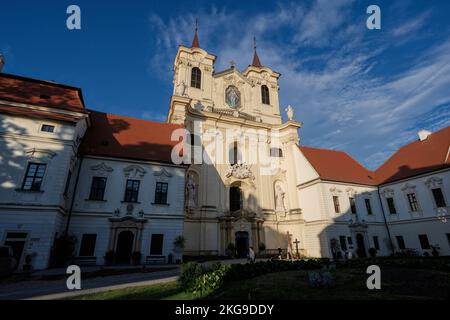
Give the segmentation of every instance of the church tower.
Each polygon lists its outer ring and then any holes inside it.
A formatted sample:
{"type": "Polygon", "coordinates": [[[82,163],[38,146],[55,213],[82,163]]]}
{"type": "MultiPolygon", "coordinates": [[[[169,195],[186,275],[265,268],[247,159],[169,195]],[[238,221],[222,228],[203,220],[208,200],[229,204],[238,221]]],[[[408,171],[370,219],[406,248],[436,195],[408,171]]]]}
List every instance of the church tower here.
{"type": "Polygon", "coordinates": [[[264,247],[275,252],[278,247],[286,248],[286,233],[301,239],[303,221],[296,194],[294,151],[299,141],[297,132],[301,125],[290,116],[288,122],[282,123],[278,95],[280,74],[262,63],[256,50],[256,41],[253,47],[253,58],[250,65],[243,71],[239,71],[232,61],[228,69],[217,72],[213,67],[217,57],[201,48],[197,25],[191,47],[180,45],[174,61],[173,91],[167,121],[184,125],[188,132],[187,140],[193,142],[190,148],[192,162],[187,173],[185,223],[186,255],[224,255],[235,249],[238,256],[245,256],[250,246],[257,252],[264,247]]]}

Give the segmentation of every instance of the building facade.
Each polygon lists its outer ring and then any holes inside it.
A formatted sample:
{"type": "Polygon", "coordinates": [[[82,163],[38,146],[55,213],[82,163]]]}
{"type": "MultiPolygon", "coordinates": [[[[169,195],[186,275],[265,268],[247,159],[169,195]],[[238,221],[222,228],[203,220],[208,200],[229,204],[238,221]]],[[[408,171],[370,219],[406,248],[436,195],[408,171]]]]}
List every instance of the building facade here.
{"type": "Polygon", "coordinates": [[[56,239],[67,235],[75,239],[75,261],[81,264],[129,263],[166,263],[181,260],[182,255],[246,255],[250,246],[257,252],[277,253],[279,248],[291,255],[338,258],[350,252],[355,256],[364,257],[374,252],[379,255],[406,252],[419,255],[450,254],[449,202],[450,198],[450,126],[434,133],[420,131],[418,140],[401,148],[374,172],[366,169],[344,152],[307,147],[302,144],[298,133],[303,123],[295,120],[292,107],[285,108],[287,120],[283,122],[279,102],[279,73],[262,64],[255,50],[252,63],[242,72],[232,64],[227,70],[215,71],[216,57],[201,48],[196,34],[191,47],[179,46],[174,62],[173,89],[166,124],[86,110],[80,89],[50,82],[0,73],[0,245],[12,246],[20,267],[29,262],[36,270],[49,267],[56,239]],[[181,235],[185,240],[184,253],[175,245],[181,235]]]}

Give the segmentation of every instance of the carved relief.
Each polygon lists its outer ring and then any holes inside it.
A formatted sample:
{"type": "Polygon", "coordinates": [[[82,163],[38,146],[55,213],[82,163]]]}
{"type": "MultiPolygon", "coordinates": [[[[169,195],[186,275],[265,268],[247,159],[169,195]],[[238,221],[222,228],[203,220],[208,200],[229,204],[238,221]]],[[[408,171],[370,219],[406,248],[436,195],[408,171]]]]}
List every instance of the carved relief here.
{"type": "Polygon", "coordinates": [[[166,182],[172,177],[172,173],[171,175],[165,168],[160,169],[162,170],[156,171],[153,174],[156,178],[157,181],[166,182]]]}
{"type": "Polygon", "coordinates": [[[52,151],[44,149],[35,148],[31,148],[25,150],[26,157],[30,160],[40,160],[53,159],[56,155],[56,153],[52,151]]]}
{"type": "Polygon", "coordinates": [[[93,171],[99,172],[100,173],[105,174],[113,172],[113,168],[108,166],[103,162],[102,163],[95,165],[94,165],[89,168],[93,171]]]}
{"type": "Polygon", "coordinates": [[[244,163],[239,163],[230,166],[226,173],[226,177],[228,178],[232,176],[239,179],[249,179],[254,180],[255,178],[250,168],[250,166],[244,163]]]}
{"type": "Polygon", "coordinates": [[[123,169],[125,177],[133,178],[141,178],[146,174],[146,170],[140,166],[136,165],[130,165],[123,169]]]}
{"type": "Polygon", "coordinates": [[[438,188],[442,187],[443,181],[441,178],[435,177],[430,177],[430,178],[426,180],[425,184],[428,188],[432,189],[433,188],[438,188]]]}

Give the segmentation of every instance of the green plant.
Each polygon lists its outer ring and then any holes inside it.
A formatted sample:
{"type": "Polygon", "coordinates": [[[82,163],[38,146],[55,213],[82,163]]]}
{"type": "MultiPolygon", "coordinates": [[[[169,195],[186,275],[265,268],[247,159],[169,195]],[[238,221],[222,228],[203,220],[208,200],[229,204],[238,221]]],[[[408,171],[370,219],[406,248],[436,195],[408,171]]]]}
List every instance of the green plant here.
{"type": "Polygon", "coordinates": [[[113,264],[115,259],[115,252],[113,251],[107,251],[105,254],[104,259],[106,264],[113,264]]]}
{"type": "Polygon", "coordinates": [[[132,258],[133,264],[140,264],[141,258],[142,256],[141,252],[136,251],[132,253],[132,258]]]}
{"type": "Polygon", "coordinates": [[[368,251],[370,256],[373,258],[375,258],[377,254],[377,250],[375,248],[371,247],[368,251]]]}
{"type": "Polygon", "coordinates": [[[176,250],[180,250],[184,249],[185,245],[185,239],[184,237],[180,235],[181,236],[176,237],[173,243],[174,247],[176,250]]]}
{"type": "Polygon", "coordinates": [[[264,242],[263,242],[259,243],[259,244],[258,248],[260,252],[262,252],[266,250],[266,246],[265,246],[264,242]]]}
{"type": "Polygon", "coordinates": [[[232,256],[232,258],[235,254],[236,248],[234,244],[235,243],[229,243],[227,247],[227,248],[226,252],[228,256],[232,256]]]}
{"type": "Polygon", "coordinates": [[[190,262],[183,264],[181,274],[179,280],[180,283],[183,288],[186,289],[192,288],[195,284],[197,280],[197,278],[201,276],[203,271],[202,270],[201,265],[195,262],[190,262]]]}
{"type": "Polygon", "coordinates": [[[55,267],[64,267],[68,265],[73,259],[75,250],[75,246],[77,241],[76,237],[72,236],[63,235],[55,240],[52,250],[51,256],[52,266],[55,267]]]}

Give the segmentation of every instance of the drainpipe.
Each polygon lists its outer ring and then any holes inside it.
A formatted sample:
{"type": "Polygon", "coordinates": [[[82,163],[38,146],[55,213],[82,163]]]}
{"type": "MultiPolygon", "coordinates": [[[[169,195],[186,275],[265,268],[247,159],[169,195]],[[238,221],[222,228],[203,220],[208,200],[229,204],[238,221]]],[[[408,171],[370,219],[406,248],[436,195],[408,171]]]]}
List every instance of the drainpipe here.
{"type": "Polygon", "coordinates": [[[381,199],[380,190],[380,189],[377,185],[377,189],[378,197],[382,212],[384,220],[385,225],[387,230],[388,235],[391,246],[392,255],[393,254],[395,254],[394,246],[388,225],[384,209],[381,199]]]}
{"type": "Polygon", "coordinates": [[[80,156],[80,161],[76,178],[75,183],[74,189],[71,201],[68,217],[64,234],[64,237],[66,237],[68,233],[74,204],[77,189],[81,170],[83,161],[83,156],[80,156]]]}

